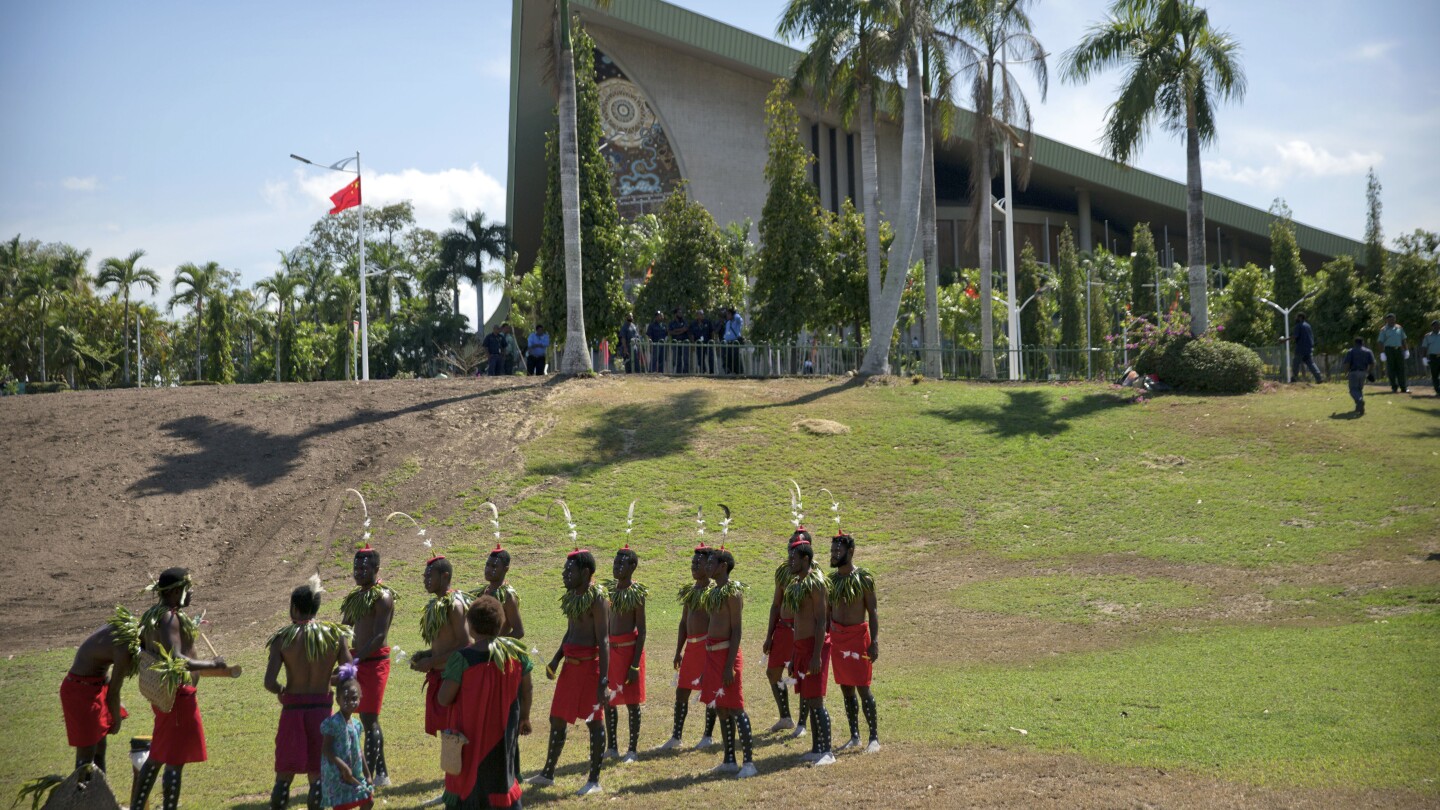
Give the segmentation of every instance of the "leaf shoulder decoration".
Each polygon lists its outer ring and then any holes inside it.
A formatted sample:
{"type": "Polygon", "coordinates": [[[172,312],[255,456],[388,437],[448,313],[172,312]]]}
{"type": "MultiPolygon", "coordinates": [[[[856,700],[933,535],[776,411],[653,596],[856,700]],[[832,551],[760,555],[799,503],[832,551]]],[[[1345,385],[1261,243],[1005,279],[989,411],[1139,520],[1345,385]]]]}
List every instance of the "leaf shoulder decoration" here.
{"type": "Polygon", "coordinates": [[[784,587],[793,579],[793,575],[790,571],[788,562],[780,564],[775,571],[774,576],[774,580],[777,587],[784,587]]]}
{"type": "Polygon", "coordinates": [[[482,596],[490,596],[494,598],[503,605],[509,602],[514,601],[518,602],[518,594],[514,588],[507,583],[503,583],[499,588],[492,591],[488,585],[479,588],[469,592],[472,599],[477,599],[482,596]]]}
{"type": "Polygon", "coordinates": [[[605,594],[600,585],[593,582],[583,591],[576,593],[567,590],[560,596],[560,605],[563,613],[570,619],[575,619],[585,615],[591,610],[596,600],[605,598],[605,594]]]}
{"type": "Polygon", "coordinates": [[[307,660],[318,660],[335,652],[341,643],[348,642],[352,636],[351,629],[339,623],[312,619],[308,621],[290,624],[275,631],[267,641],[267,647],[278,643],[281,650],[298,640],[303,643],[307,660]]]}
{"type": "Polygon", "coordinates": [[[608,580],[603,586],[614,611],[618,613],[633,613],[638,607],[643,607],[648,597],[648,588],[643,584],[633,581],[628,588],[620,589],[617,580],[608,580]]]}
{"type": "Polygon", "coordinates": [[[426,605],[422,616],[421,629],[422,640],[427,644],[432,644],[440,631],[449,621],[450,610],[457,605],[462,611],[467,610],[472,600],[469,593],[459,590],[452,590],[443,595],[432,595],[426,605]]]}
{"type": "Polygon", "coordinates": [[[341,613],[343,621],[348,624],[355,624],[362,618],[373,614],[377,604],[387,595],[393,600],[398,598],[394,591],[382,583],[377,583],[373,586],[354,588],[341,602],[341,613]]]}
{"type": "Polygon", "coordinates": [[[152,632],[158,633],[159,627],[165,616],[172,612],[178,619],[183,642],[188,645],[194,643],[198,630],[198,622],[188,614],[177,608],[173,610],[163,603],[158,603],[146,611],[139,621],[141,633],[152,632]]]}
{"type": "Polygon", "coordinates": [[[864,568],[857,567],[849,574],[834,573],[830,575],[829,586],[829,595],[833,602],[844,604],[848,604],[875,590],[875,583],[873,574],[864,568]]]}
{"type": "Polygon", "coordinates": [[[704,605],[705,594],[712,586],[708,584],[702,588],[692,584],[681,587],[677,594],[677,601],[684,607],[692,611],[705,610],[704,605]]]}
{"type": "Polygon", "coordinates": [[[733,579],[720,586],[713,586],[705,592],[703,609],[712,612],[722,607],[734,596],[742,596],[748,590],[748,586],[738,580],[733,579]]]}
{"type": "Polygon", "coordinates": [[[813,566],[804,577],[795,577],[786,585],[782,594],[782,602],[789,610],[798,612],[806,597],[817,588],[827,592],[829,583],[818,567],[813,566]]]}
{"type": "Polygon", "coordinates": [[[497,637],[491,641],[489,648],[490,660],[501,672],[505,671],[511,661],[518,661],[523,663],[529,659],[529,653],[521,643],[511,637],[497,637]]]}
{"type": "Polygon", "coordinates": [[[114,614],[107,620],[106,625],[110,628],[114,644],[127,650],[131,657],[131,668],[125,675],[133,675],[138,666],[138,656],[141,645],[141,631],[139,617],[123,606],[117,605],[114,614]]]}

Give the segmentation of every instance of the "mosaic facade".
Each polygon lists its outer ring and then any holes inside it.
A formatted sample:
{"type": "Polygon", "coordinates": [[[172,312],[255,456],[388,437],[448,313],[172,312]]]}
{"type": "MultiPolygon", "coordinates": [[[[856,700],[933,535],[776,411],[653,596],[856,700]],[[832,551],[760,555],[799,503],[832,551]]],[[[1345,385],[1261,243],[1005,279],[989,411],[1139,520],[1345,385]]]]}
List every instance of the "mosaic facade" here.
{"type": "Polygon", "coordinates": [[[610,167],[612,189],[621,217],[628,219],[647,213],[655,213],[682,179],[677,160],[662,126],[644,94],[609,57],[597,49],[595,56],[596,74],[602,127],[605,137],[600,150],[610,167]]]}

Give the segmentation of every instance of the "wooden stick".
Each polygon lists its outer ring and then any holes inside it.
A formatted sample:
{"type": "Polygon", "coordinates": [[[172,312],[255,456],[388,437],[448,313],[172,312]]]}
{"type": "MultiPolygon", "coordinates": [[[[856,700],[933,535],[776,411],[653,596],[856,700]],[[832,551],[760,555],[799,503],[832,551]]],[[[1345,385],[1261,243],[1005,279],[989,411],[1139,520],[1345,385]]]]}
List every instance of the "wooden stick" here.
{"type": "MultiPolygon", "coordinates": [[[[198,633],[207,646],[212,655],[212,659],[220,657],[213,644],[203,632],[198,633]]],[[[242,668],[240,665],[228,666],[225,673],[232,678],[238,678],[242,673],[242,668]]]]}

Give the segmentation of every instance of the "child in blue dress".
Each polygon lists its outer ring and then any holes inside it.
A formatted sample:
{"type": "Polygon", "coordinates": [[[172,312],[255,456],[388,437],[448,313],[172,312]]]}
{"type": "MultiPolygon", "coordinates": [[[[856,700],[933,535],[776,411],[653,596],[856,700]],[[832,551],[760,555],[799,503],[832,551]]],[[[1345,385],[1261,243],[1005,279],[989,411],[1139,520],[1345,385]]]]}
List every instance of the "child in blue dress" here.
{"type": "Polygon", "coordinates": [[[373,787],[368,780],[363,753],[362,725],[355,715],[360,704],[361,688],[355,678],[356,668],[353,664],[345,664],[339,668],[337,694],[340,711],[327,719],[319,726],[323,735],[323,751],[321,779],[324,806],[338,810],[371,810],[373,787]]]}

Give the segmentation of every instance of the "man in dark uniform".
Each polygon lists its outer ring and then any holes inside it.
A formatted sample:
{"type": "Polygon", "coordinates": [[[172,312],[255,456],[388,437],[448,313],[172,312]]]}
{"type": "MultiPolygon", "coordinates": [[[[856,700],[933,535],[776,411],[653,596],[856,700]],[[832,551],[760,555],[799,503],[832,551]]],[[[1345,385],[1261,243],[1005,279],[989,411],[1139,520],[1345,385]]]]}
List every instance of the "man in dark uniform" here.
{"type": "Polygon", "coordinates": [[[714,373],[714,363],[712,343],[714,325],[705,315],[704,310],[697,310],[690,326],[691,339],[695,345],[697,373],[714,373]]]}
{"type": "Polygon", "coordinates": [[[653,321],[647,326],[646,337],[651,343],[651,370],[655,373],[664,373],[665,347],[665,342],[668,335],[668,330],[663,320],[663,313],[658,310],[654,313],[653,321]]]}
{"type": "Polygon", "coordinates": [[[1312,327],[1308,323],[1307,313],[1299,312],[1296,316],[1296,324],[1294,334],[1288,338],[1282,338],[1282,342],[1288,340],[1291,344],[1293,359],[1291,378],[1289,382],[1294,383],[1299,374],[1308,369],[1313,376],[1316,383],[1322,382],[1322,376],[1313,359],[1314,339],[1312,327]]]}
{"type": "Polygon", "coordinates": [[[637,364],[638,356],[636,350],[635,343],[639,338],[639,331],[634,322],[634,313],[627,313],[625,320],[618,332],[618,348],[621,356],[624,360],[624,370],[629,374],[640,370],[637,364]]]}
{"type": "Polygon", "coordinates": [[[678,307],[673,310],[673,317],[668,326],[668,336],[672,346],[673,355],[672,372],[682,374],[689,373],[689,342],[691,338],[690,327],[683,315],[682,309],[678,307]]]}
{"type": "Polygon", "coordinates": [[[1364,385],[1368,378],[1372,376],[1375,365],[1375,358],[1372,352],[1364,346],[1363,338],[1356,337],[1352,348],[1344,356],[1342,364],[1348,371],[1349,392],[1356,404],[1354,412],[1357,416],[1365,413],[1363,394],[1364,385]]]}

